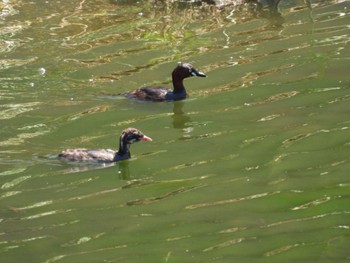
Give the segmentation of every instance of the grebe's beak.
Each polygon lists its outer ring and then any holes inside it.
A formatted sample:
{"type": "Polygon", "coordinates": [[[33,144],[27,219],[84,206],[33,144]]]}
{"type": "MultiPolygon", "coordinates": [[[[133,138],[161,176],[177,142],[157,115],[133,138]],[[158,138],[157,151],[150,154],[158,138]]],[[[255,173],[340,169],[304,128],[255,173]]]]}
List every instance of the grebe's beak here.
{"type": "Polygon", "coordinates": [[[190,73],[194,76],[202,77],[206,77],[206,75],[202,72],[198,71],[194,69],[192,69],[192,73],[190,73]]]}
{"type": "Polygon", "coordinates": [[[149,137],[145,135],[143,135],[143,138],[142,136],[140,140],[143,141],[152,141],[152,138],[149,137]]]}

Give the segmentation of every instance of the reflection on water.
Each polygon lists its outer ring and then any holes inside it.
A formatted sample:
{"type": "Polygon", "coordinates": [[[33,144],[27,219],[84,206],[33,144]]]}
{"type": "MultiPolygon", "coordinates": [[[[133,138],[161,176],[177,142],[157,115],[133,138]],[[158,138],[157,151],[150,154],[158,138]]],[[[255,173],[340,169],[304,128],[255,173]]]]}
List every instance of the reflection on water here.
{"type": "Polygon", "coordinates": [[[184,101],[177,101],[173,103],[173,115],[171,115],[173,128],[182,130],[186,128],[187,128],[187,123],[191,122],[191,118],[187,114],[183,112],[183,108],[185,103],[184,101]]]}
{"type": "Polygon", "coordinates": [[[130,180],[132,178],[130,174],[129,163],[129,161],[122,161],[117,163],[118,171],[118,175],[120,179],[125,180],[130,180]]]}
{"type": "Polygon", "coordinates": [[[17,262],[203,262],[265,261],[272,262],[343,262],[349,259],[348,247],[349,213],[348,205],[349,137],[349,35],[348,30],[349,2],[340,0],[282,0],[277,8],[255,1],[238,5],[228,1],[130,1],[126,0],[70,1],[19,1],[0,1],[0,190],[0,262],[17,262]],[[82,145],[93,148],[107,148],[116,143],[115,132],[131,125],[146,131],[155,141],[138,148],[133,159],[108,165],[65,163],[52,156],[62,149],[82,145]],[[176,61],[187,61],[200,66],[208,75],[205,81],[189,83],[189,99],[172,103],[138,103],[119,97],[100,94],[119,94],[146,85],[161,85],[170,83],[170,73],[176,61]]]}

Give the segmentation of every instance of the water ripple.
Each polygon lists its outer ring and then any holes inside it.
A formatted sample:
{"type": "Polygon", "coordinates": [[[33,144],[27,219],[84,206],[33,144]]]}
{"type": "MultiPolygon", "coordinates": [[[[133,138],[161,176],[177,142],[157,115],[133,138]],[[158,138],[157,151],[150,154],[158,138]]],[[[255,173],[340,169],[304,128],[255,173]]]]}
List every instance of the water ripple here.
{"type": "Polygon", "coordinates": [[[89,250],[75,253],[67,254],[60,255],[56,256],[44,261],[43,263],[50,263],[55,262],[67,257],[79,256],[80,255],[93,254],[101,252],[106,252],[112,250],[124,248],[127,248],[127,245],[126,245],[122,244],[124,245],[119,245],[110,247],[106,247],[98,249],[93,250],[89,250]]]}
{"type": "Polygon", "coordinates": [[[264,256],[273,256],[290,250],[294,248],[298,247],[303,244],[290,244],[292,245],[287,245],[273,250],[265,253],[264,256]]]}
{"type": "Polygon", "coordinates": [[[326,197],[309,202],[302,205],[300,205],[292,208],[290,209],[294,211],[296,210],[305,209],[318,205],[322,204],[331,200],[331,197],[326,196],[326,197]]]}
{"type": "Polygon", "coordinates": [[[273,192],[268,192],[257,194],[252,195],[243,197],[239,197],[217,201],[205,203],[202,203],[186,206],[185,209],[190,209],[190,210],[207,207],[214,206],[229,204],[231,203],[255,199],[273,195],[278,194],[281,192],[279,191],[275,191],[273,192]]]}
{"type": "Polygon", "coordinates": [[[4,183],[1,187],[2,190],[6,190],[10,188],[12,188],[25,181],[31,178],[31,176],[23,176],[16,178],[9,182],[4,183]]]}
{"type": "Polygon", "coordinates": [[[209,247],[205,249],[203,249],[203,252],[209,252],[213,250],[229,247],[235,245],[236,245],[245,241],[250,240],[255,240],[258,238],[254,237],[241,237],[243,238],[238,238],[230,240],[227,241],[213,246],[209,247]]]}
{"type": "Polygon", "coordinates": [[[11,119],[15,117],[20,114],[37,109],[35,106],[37,106],[41,104],[41,102],[28,102],[26,103],[8,104],[4,104],[0,105],[0,108],[4,108],[3,109],[0,114],[0,120],[11,119]]]}
{"type": "Polygon", "coordinates": [[[182,193],[190,191],[198,188],[203,186],[195,186],[191,187],[182,187],[173,191],[167,193],[159,196],[146,198],[142,199],[137,199],[129,201],[126,203],[128,206],[141,205],[146,205],[165,199],[171,197],[180,193],[182,193]]]}
{"type": "Polygon", "coordinates": [[[20,218],[22,219],[20,220],[30,220],[37,219],[39,218],[53,215],[58,214],[66,213],[74,211],[74,209],[62,209],[60,210],[54,210],[45,212],[32,215],[20,218]]]}
{"type": "Polygon", "coordinates": [[[263,228],[267,228],[274,227],[282,225],[294,223],[299,222],[309,221],[331,216],[344,215],[350,214],[350,211],[336,211],[334,212],[322,214],[317,215],[308,217],[291,219],[282,221],[279,221],[262,226],[260,227],[263,228]]]}
{"type": "Polygon", "coordinates": [[[61,245],[63,247],[68,247],[77,246],[91,241],[95,239],[97,239],[105,235],[107,233],[99,233],[93,236],[84,236],[74,240],[68,242],[61,245]]]}

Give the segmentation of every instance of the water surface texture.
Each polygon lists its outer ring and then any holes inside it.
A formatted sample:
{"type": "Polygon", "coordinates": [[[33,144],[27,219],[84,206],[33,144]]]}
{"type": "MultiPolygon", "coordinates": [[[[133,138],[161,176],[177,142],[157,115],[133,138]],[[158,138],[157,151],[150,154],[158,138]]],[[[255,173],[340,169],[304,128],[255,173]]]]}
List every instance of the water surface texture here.
{"type": "Polygon", "coordinates": [[[219,6],[206,4],[169,1],[95,0],[47,1],[1,0],[0,8],[0,262],[63,263],[80,262],[348,262],[350,258],[350,179],[350,96],[349,1],[337,0],[282,0],[277,13],[247,5],[219,6]],[[93,164],[71,164],[54,158],[62,149],[74,147],[101,148],[117,148],[120,131],[128,127],[138,128],[152,138],[154,142],[134,144],[131,149],[132,159],[108,166],[93,164]],[[179,102],[149,103],[126,99],[121,94],[145,85],[163,85],[171,87],[171,71],[179,61],[188,62],[207,74],[207,78],[191,78],[184,81],[190,98],[179,102]]]}

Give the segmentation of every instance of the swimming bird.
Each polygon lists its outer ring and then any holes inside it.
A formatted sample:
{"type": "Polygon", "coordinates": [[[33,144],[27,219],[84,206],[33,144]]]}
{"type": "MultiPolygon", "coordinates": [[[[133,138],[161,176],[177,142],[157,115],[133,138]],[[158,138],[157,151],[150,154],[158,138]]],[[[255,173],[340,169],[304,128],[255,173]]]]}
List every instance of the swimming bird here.
{"type": "Polygon", "coordinates": [[[89,162],[93,162],[106,163],[115,162],[128,159],[131,157],[129,149],[131,144],[135,142],[142,141],[152,141],[152,139],[141,132],[137,129],[133,128],[128,128],[123,130],[120,136],[119,149],[118,151],[113,150],[109,149],[87,149],[85,148],[69,149],[62,151],[57,157],[70,161],[76,161],[83,162],[85,161],[89,162]]]}
{"type": "Polygon", "coordinates": [[[183,63],[179,62],[176,68],[173,70],[172,75],[173,90],[170,90],[163,87],[143,87],[139,89],[126,93],[127,97],[140,100],[152,101],[156,102],[161,101],[172,101],[181,100],[186,98],[187,94],[186,90],[183,84],[183,79],[194,76],[203,77],[207,77],[204,73],[196,70],[191,64],[187,63],[183,63]]]}

